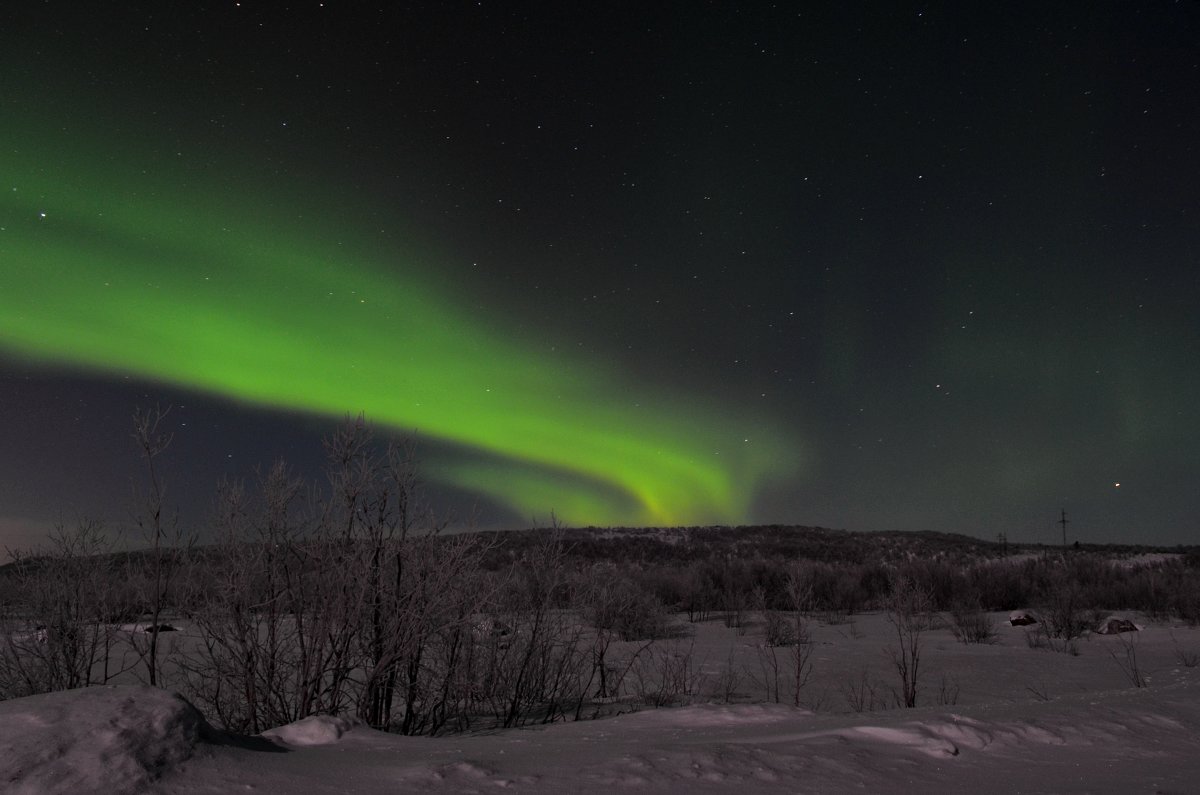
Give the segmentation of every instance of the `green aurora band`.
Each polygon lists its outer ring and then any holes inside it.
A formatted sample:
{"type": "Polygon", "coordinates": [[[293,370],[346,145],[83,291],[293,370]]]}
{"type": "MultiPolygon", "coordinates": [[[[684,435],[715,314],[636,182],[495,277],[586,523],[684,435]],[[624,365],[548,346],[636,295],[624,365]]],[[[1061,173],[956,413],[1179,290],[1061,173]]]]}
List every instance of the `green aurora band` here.
{"type": "Polygon", "coordinates": [[[33,361],[155,380],[263,405],[338,417],[361,411],[376,422],[450,443],[470,453],[425,462],[430,478],[487,496],[525,516],[554,513],[570,523],[658,525],[748,521],[756,492],[766,480],[795,471],[799,451],[778,429],[721,408],[633,383],[612,365],[562,357],[454,301],[449,290],[432,286],[438,273],[416,257],[401,254],[329,217],[323,225],[298,218],[297,205],[242,177],[222,184],[177,167],[123,168],[107,153],[84,154],[76,141],[71,148],[4,146],[0,160],[0,352],[33,361]]]}

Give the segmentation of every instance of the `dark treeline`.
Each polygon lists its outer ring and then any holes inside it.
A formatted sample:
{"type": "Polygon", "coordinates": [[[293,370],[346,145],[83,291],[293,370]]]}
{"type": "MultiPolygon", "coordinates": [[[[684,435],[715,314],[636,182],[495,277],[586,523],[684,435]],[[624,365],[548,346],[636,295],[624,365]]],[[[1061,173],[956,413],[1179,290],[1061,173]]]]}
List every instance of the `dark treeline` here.
{"type": "MultiPolygon", "coordinates": [[[[612,565],[671,610],[704,616],[738,606],[775,609],[788,601],[788,577],[800,569],[811,586],[811,603],[814,610],[848,613],[878,608],[900,578],[913,581],[930,594],[935,609],[948,611],[969,602],[992,612],[1040,605],[1065,588],[1074,591],[1083,609],[1140,610],[1155,618],[1174,614],[1190,622],[1200,621],[1200,549],[1113,545],[1090,545],[1066,550],[1040,545],[1008,545],[1006,555],[999,544],[962,535],[931,532],[854,533],[823,528],[758,526],[651,529],[577,529],[557,531],[567,563],[580,572],[599,565],[612,565]]],[[[549,530],[497,533],[481,563],[496,570],[520,560],[524,550],[544,541],[549,530]]]]}
{"type": "MultiPolygon", "coordinates": [[[[644,563],[689,562],[722,556],[797,559],[835,563],[901,563],[908,560],[937,558],[951,563],[968,563],[1023,554],[1053,555],[1063,551],[1056,545],[988,541],[967,535],[929,531],[889,531],[861,532],[805,526],[761,525],[730,527],[721,526],[654,528],[571,528],[558,530],[570,558],[644,563]]],[[[1200,547],[1135,545],[1131,544],[1084,544],[1069,548],[1071,553],[1087,553],[1109,557],[1123,557],[1156,553],[1191,556],[1200,564],[1200,547]]],[[[523,549],[535,545],[547,529],[499,532],[484,565],[496,565],[519,556],[523,549]]]]}
{"type": "Polygon", "coordinates": [[[950,611],[968,603],[991,612],[1039,606],[1064,590],[1073,591],[1082,610],[1138,610],[1158,619],[1173,615],[1193,623],[1200,621],[1200,573],[1192,558],[1176,558],[1153,563],[1123,565],[1097,553],[1050,554],[1017,560],[1001,559],[962,564],[940,559],[915,559],[897,563],[839,563],[770,557],[708,558],[683,564],[669,563],[626,564],[625,573],[670,608],[701,616],[738,609],[784,609],[789,599],[788,578],[799,573],[811,588],[810,605],[816,611],[847,614],[879,608],[899,580],[913,582],[930,596],[934,610],[950,611]]]}
{"type": "MultiPolygon", "coordinates": [[[[771,525],[765,526],[663,528],[587,528],[562,530],[561,535],[572,559],[647,563],[685,563],[722,556],[799,559],[837,563],[895,562],[916,557],[939,557],[954,561],[967,561],[987,557],[998,557],[1002,554],[1000,545],[963,535],[931,532],[895,532],[859,533],[825,528],[771,525]]],[[[487,561],[513,559],[525,547],[536,543],[544,529],[501,533],[487,561]]]]}

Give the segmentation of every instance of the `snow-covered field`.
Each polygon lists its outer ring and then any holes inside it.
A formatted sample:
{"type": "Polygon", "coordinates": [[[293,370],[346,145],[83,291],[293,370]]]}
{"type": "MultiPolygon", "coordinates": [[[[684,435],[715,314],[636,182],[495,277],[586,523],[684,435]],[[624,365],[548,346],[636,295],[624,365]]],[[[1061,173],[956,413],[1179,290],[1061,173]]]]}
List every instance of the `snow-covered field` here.
{"type": "Polygon", "coordinates": [[[535,728],[433,738],[386,735],[343,718],[315,717],[253,737],[231,737],[211,730],[189,704],[168,692],[135,686],[94,688],[0,703],[0,790],[17,793],[231,793],[533,792],[695,792],[960,793],[1194,793],[1200,784],[1200,629],[1147,623],[1144,631],[1119,637],[1094,635],[1080,642],[1078,656],[1028,647],[1023,629],[1001,626],[994,645],[960,645],[944,627],[925,634],[919,708],[855,712],[846,694],[865,681],[882,694],[895,679],[883,650],[893,631],[881,615],[869,614],[852,623],[814,626],[813,676],[801,694],[806,707],[750,702],[765,695],[751,675],[758,665],[761,630],[740,634],[716,621],[698,625],[695,638],[676,641],[678,652],[690,654],[698,676],[698,701],[717,701],[535,728]],[[719,673],[732,659],[745,674],[735,689],[719,673]],[[1130,643],[1146,687],[1135,687],[1130,671],[1130,643]]]}

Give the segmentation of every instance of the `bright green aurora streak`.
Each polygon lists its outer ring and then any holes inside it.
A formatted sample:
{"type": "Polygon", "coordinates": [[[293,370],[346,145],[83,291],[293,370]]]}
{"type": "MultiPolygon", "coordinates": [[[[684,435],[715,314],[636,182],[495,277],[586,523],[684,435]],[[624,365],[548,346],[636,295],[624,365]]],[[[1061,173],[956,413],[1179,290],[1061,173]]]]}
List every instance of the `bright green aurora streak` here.
{"type": "Polygon", "coordinates": [[[373,420],[484,453],[466,461],[433,463],[425,469],[434,478],[490,497],[525,516],[553,511],[568,522],[603,524],[683,524],[745,521],[763,480],[794,470],[797,451],[778,430],[738,416],[736,409],[703,407],[688,398],[655,393],[597,362],[565,360],[469,311],[429,284],[434,271],[406,255],[402,277],[395,253],[347,236],[346,227],[332,220],[316,228],[279,209],[290,204],[259,186],[216,187],[193,174],[119,169],[110,158],[6,146],[0,158],[0,303],[0,350],[36,361],[146,377],[262,404],[341,417],[362,410],[373,420]]]}

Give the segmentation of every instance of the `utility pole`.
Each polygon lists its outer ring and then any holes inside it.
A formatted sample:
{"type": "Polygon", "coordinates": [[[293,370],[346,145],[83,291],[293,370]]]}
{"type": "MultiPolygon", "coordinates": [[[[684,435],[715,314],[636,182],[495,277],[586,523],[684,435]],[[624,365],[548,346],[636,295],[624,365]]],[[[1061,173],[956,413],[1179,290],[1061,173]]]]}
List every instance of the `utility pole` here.
{"type": "Polygon", "coordinates": [[[1002,532],[998,534],[997,540],[1001,547],[1002,551],[1002,555],[1007,555],[1008,547],[1007,541],[1007,537],[1006,533],[1002,532]]]}
{"type": "Polygon", "coordinates": [[[1064,550],[1067,548],[1066,526],[1069,522],[1065,509],[1061,509],[1061,518],[1056,523],[1060,524],[1062,528],[1062,543],[1064,550]]]}

